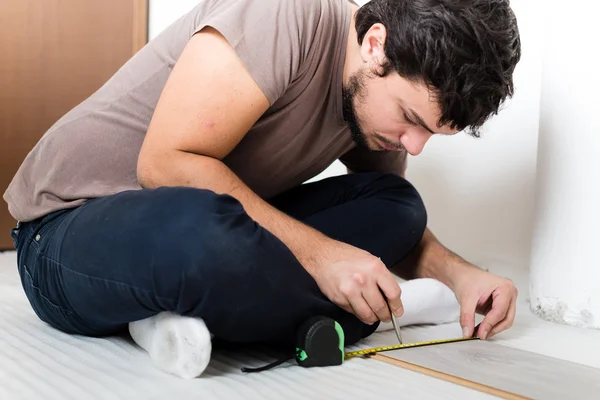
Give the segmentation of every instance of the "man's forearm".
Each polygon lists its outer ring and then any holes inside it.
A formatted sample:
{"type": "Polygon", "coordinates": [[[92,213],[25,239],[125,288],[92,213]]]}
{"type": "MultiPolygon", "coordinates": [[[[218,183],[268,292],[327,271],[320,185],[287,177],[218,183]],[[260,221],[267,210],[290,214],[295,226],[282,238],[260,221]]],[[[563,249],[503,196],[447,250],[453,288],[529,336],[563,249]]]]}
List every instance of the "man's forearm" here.
{"type": "Polygon", "coordinates": [[[423,237],[411,254],[404,260],[393,268],[394,272],[406,279],[425,278],[433,278],[442,282],[451,288],[454,288],[454,278],[460,271],[460,269],[469,265],[466,261],[442,245],[428,228],[426,228],[423,237]]]}
{"type": "Polygon", "coordinates": [[[168,159],[164,159],[162,163],[155,163],[153,167],[140,171],[138,179],[143,187],[148,188],[163,186],[185,186],[212,190],[218,194],[229,194],[240,202],[249,216],[280,239],[293,253],[307,271],[314,276],[316,269],[316,257],[327,251],[327,246],[332,240],[316,230],[300,222],[281,212],[263,200],[246,185],[222,162],[216,159],[183,152],[176,152],[168,159]]]}

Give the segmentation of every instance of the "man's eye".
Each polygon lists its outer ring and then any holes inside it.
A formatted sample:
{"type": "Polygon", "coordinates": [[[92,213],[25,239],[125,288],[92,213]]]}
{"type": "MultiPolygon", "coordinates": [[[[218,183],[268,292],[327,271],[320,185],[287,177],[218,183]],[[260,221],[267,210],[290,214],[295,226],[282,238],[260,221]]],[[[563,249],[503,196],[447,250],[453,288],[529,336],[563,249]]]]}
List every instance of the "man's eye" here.
{"type": "Polygon", "coordinates": [[[418,125],[415,122],[410,119],[406,113],[404,113],[404,118],[409,124],[414,125],[418,125]]]}

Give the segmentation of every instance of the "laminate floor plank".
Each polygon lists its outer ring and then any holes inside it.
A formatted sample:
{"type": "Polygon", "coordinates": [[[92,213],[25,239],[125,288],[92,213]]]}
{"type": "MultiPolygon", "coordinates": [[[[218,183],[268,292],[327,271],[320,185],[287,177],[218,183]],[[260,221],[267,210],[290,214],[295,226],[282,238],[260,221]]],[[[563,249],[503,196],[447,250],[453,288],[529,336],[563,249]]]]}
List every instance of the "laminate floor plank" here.
{"type": "Polygon", "coordinates": [[[383,355],[432,369],[534,399],[600,399],[600,369],[595,368],[523,350],[500,345],[487,341],[469,341],[416,348],[402,349],[380,353],[383,355]]]}

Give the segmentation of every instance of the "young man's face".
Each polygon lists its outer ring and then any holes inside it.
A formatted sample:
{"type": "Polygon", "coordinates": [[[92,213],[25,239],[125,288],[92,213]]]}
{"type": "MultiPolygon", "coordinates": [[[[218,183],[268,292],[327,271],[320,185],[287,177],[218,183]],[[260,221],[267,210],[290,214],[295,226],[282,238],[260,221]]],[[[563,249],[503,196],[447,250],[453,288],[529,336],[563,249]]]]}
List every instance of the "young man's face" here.
{"type": "Polygon", "coordinates": [[[366,69],[362,69],[352,75],[343,89],[344,115],[350,127],[353,139],[359,145],[375,151],[391,150],[400,151],[405,150],[412,155],[420,154],[429,138],[435,133],[444,134],[454,134],[458,132],[446,126],[439,128],[437,124],[440,114],[440,110],[438,104],[424,85],[411,82],[401,77],[396,73],[392,73],[383,78],[368,73],[366,69]]]}

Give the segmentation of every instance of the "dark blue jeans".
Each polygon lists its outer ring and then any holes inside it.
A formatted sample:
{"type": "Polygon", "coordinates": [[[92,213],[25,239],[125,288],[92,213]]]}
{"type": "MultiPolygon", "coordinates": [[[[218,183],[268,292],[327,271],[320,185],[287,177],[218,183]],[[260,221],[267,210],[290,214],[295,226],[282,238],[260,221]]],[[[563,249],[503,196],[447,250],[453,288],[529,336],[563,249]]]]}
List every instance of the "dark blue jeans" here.
{"type": "MultiPolygon", "coordinates": [[[[371,334],[378,326],[365,324],[328,300],[320,291],[316,283],[282,242],[248,216],[240,203],[231,196],[185,187],[171,187],[126,192],[91,200],[76,209],[58,211],[32,222],[20,223],[12,232],[18,254],[18,266],[23,287],[33,309],[41,320],[64,332],[94,336],[110,335],[125,331],[129,322],[146,318],[163,311],[170,311],[183,315],[201,317],[218,340],[237,343],[264,342],[286,345],[293,343],[297,327],[311,316],[324,315],[337,320],[345,330],[346,346],[371,334]]],[[[335,177],[298,187],[268,201],[275,207],[331,237],[364,249],[381,258],[390,267],[403,259],[420,240],[426,225],[426,209],[416,189],[404,179],[390,174],[368,173],[335,177]]]]}

